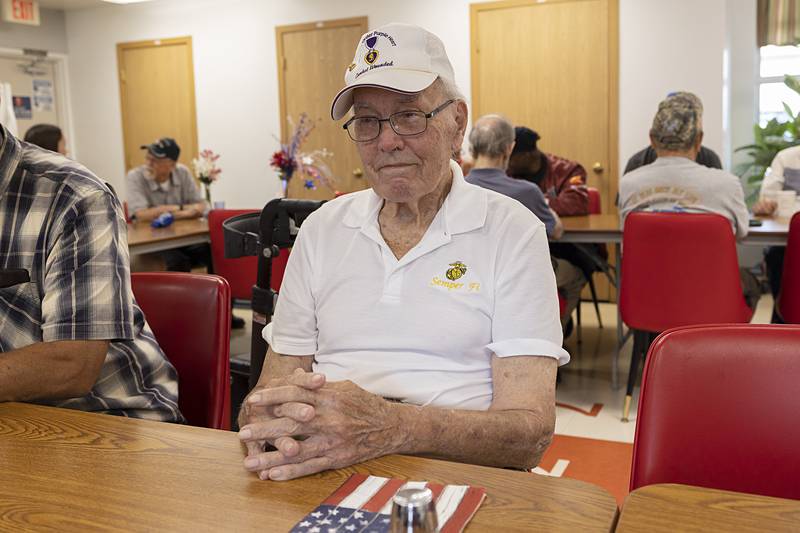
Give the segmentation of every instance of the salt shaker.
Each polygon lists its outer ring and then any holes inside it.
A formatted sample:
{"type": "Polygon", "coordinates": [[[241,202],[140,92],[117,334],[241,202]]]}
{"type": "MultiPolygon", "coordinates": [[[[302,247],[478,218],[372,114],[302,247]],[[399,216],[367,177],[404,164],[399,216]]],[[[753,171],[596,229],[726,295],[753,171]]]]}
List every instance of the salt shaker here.
{"type": "Polygon", "coordinates": [[[390,528],[391,533],[436,533],[438,529],[438,523],[435,505],[432,492],[427,488],[416,489],[409,488],[398,491],[393,498],[390,528]]]}

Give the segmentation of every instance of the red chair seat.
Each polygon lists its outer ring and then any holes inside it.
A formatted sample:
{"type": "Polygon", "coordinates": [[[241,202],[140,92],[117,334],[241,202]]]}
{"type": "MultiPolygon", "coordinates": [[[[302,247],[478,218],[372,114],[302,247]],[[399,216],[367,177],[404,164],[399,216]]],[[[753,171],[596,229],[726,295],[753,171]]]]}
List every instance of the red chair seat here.
{"type": "Polygon", "coordinates": [[[718,325],[678,329],[664,333],[653,343],[645,365],[634,445],[630,490],[655,483],[679,483],[800,500],[800,396],[797,392],[800,381],[800,327],[765,325],[718,325]]]}
{"type": "Polygon", "coordinates": [[[623,235],[622,274],[620,294],[620,311],[623,321],[632,328],[643,331],[658,332],[681,326],[715,323],[748,323],[754,312],[745,303],[741,285],[735,241],[730,222],[720,215],[709,214],[633,212],[626,217],[623,235]]]}
{"type": "Polygon", "coordinates": [[[179,407],[190,425],[220,429],[230,429],[230,330],[231,324],[230,289],[226,280],[221,276],[172,272],[132,273],[131,278],[134,295],[164,353],[177,370],[179,379],[179,407]]]}
{"type": "Polygon", "coordinates": [[[652,334],[683,326],[720,323],[748,323],[754,311],[745,302],[741,283],[734,235],[729,220],[717,214],[665,213],[635,212],[627,215],[624,226],[619,306],[621,318],[634,332],[633,348],[622,421],[627,421],[640,359],[645,355],[652,334]]]}

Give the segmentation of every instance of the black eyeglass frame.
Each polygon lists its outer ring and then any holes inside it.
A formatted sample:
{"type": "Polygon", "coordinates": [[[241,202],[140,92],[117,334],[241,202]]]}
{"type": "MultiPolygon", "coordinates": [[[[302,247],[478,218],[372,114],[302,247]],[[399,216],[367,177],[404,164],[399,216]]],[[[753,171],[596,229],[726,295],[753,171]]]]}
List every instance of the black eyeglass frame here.
{"type": "Polygon", "coordinates": [[[444,110],[447,106],[456,101],[456,99],[450,99],[427,113],[414,109],[399,111],[386,118],[381,118],[369,116],[353,116],[342,126],[347,132],[349,137],[355,142],[370,142],[378,138],[381,134],[383,122],[388,122],[392,130],[399,136],[411,136],[423,134],[427,129],[428,121],[444,110]],[[426,120],[424,129],[415,133],[399,133],[392,122],[392,118],[403,113],[415,112],[422,113],[426,120]],[[355,121],[361,119],[372,119],[378,121],[378,130],[376,136],[371,138],[359,140],[355,139],[349,129],[349,126],[355,121]]]}

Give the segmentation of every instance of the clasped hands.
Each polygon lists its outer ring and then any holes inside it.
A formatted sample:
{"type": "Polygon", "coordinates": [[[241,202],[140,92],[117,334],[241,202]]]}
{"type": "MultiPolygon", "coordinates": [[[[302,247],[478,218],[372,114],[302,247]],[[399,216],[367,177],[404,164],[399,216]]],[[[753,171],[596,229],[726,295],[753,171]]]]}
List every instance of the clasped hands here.
{"type": "Polygon", "coordinates": [[[387,454],[399,452],[405,440],[405,429],[395,405],[359,387],[350,381],[328,382],[323,374],[296,369],[293,373],[285,377],[270,380],[266,386],[256,387],[245,400],[240,417],[239,439],[246,445],[247,453],[244,463],[245,469],[257,473],[261,480],[288,480],[330,469],[340,468],[387,454]],[[275,451],[263,451],[266,442],[275,447],[275,451]]]}

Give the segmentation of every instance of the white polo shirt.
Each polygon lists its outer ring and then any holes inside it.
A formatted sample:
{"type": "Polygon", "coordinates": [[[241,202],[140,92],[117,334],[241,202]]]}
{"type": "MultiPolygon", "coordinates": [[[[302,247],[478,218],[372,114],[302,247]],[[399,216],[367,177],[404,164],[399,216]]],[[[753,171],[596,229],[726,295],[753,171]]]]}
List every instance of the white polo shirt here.
{"type": "Polygon", "coordinates": [[[290,256],[272,323],[264,329],[263,336],[277,354],[315,356],[314,371],[325,374],[329,381],[350,380],[374,394],[415,404],[475,410],[488,410],[492,400],[491,356],[531,355],[553,357],[562,365],[570,359],[563,347],[555,280],[544,224],[515,199],[466,183],[458,165],[452,163],[453,183],[448,195],[421,241],[398,261],[381,235],[377,217],[384,201],[370,189],[329,201],[305,220],[290,256]]]}

